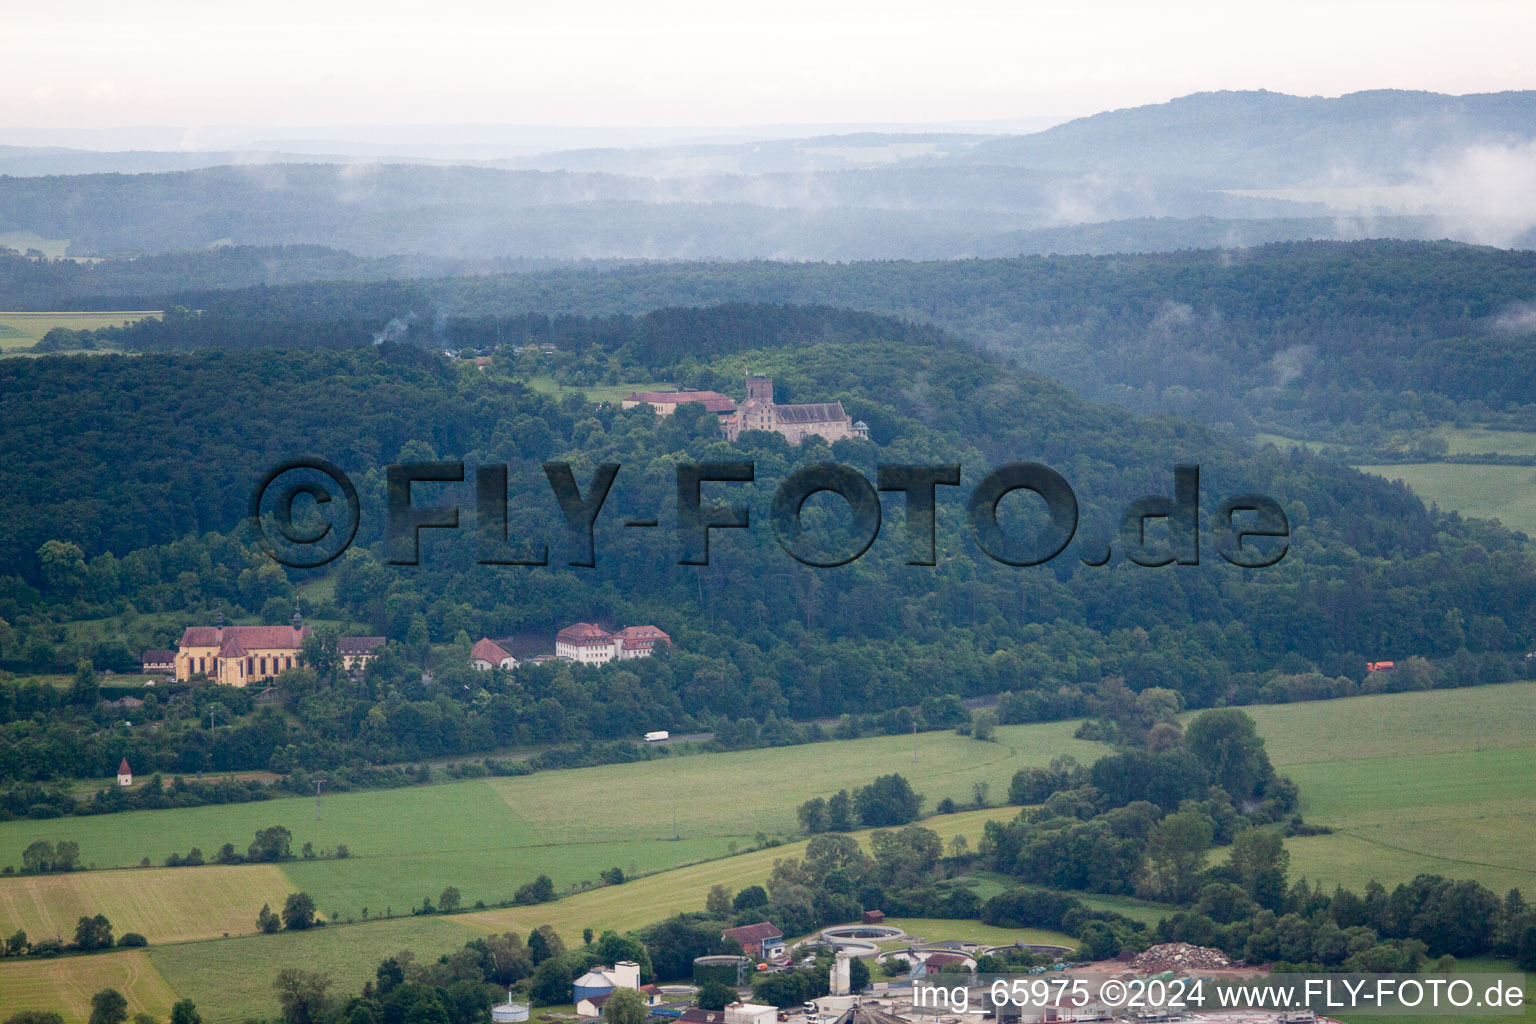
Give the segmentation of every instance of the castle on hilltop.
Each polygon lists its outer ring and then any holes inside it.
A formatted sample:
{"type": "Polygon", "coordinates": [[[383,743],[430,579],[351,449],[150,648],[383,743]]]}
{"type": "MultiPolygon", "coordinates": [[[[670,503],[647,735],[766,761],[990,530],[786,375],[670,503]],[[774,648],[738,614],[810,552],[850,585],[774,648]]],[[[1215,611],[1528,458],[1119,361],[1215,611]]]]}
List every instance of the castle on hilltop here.
{"type": "Polygon", "coordinates": [[[758,430],[778,433],[793,443],[799,443],[809,436],[819,436],[828,442],[853,438],[869,438],[869,427],[862,421],[854,421],[846,412],[840,402],[781,405],[774,402],[772,378],[764,375],[749,375],[746,379],[746,401],[736,408],[735,415],[723,421],[722,428],[726,438],[734,442],[744,430],[758,430]]]}

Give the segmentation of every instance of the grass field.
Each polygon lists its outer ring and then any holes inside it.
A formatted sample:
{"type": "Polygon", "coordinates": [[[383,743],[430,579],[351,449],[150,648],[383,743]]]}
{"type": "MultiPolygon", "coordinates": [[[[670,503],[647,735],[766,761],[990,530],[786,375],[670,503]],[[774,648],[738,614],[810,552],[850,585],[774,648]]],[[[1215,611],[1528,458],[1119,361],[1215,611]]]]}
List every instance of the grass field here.
{"type": "Polygon", "coordinates": [[[0,352],[8,352],[32,346],[50,330],[57,327],[79,330],[97,329],[109,326],[118,326],[150,316],[158,316],[160,311],[58,312],[0,312],[0,352]]]}
{"type": "MultiPolygon", "coordinates": [[[[709,888],[720,882],[733,890],[766,880],[775,860],[802,855],[806,843],[798,842],[680,869],[570,896],[550,904],[499,909],[444,917],[419,917],[333,927],[305,933],[258,936],[169,946],[151,950],[154,965],[179,994],[196,1000],[210,1024],[273,1013],[270,979],[286,965],[330,972],[338,988],[348,992],[360,986],[383,958],[401,949],[432,957],[452,951],[476,935],[514,931],[523,934],[542,924],[552,924],[569,943],[578,942],[583,928],[631,930],[681,911],[702,911],[709,888]]],[[[923,922],[930,929],[957,929],[957,936],[997,942],[1028,941],[1071,943],[1070,938],[1049,932],[994,929],[974,922],[923,922]]],[[[923,823],[943,835],[966,834],[974,843],[985,821],[1001,812],[993,809],[928,819],[923,823]]],[[[925,933],[925,937],[937,939],[951,936],[925,933]]]]}
{"type": "Polygon", "coordinates": [[[196,1001],[205,1023],[236,1022],[251,1018],[279,1019],[272,984],[277,973],[290,966],[331,975],[333,993],[355,994],[384,959],[407,948],[423,959],[433,959],[460,947],[477,933],[461,924],[463,917],[419,917],[310,930],[167,946],[149,950],[153,967],[178,995],[196,1001]]]}
{"type": "Polygon", "coordinates": [[[1498,686],[1373,696],[1247,709],[1258,722],[1276,767],[1299,783],[1305,819],[1334,828],[1336,834],[1290,839],[1291,875],[1358,889],[1373,877],[1390,886],[1422,872],[1479,880],[1499,893],[1511,887],[1536,888],[1536,863],[1528,853],[1536,839],[1536,791],[1529,781],[1536,776],[1536,682],[1498,686]]]}
{"type": "Polygon", "coordinates": [[[1507,527],[1536,537],[1536,467],[1442,463],[1412,463],[1403,464],[1358,466],[1361,471],[1404,482],[1427,504],[1432,502],[1447,510],[1455,510],[1465,516],[1500,520],[1507,527]]]}
{"type": "Polygon", "coordinates": [[[49,239],[31,231],[9,231],[0,233],[0,247],[13,249],[24,254],[30,249],[35,249],[41,252],[50,260],[65,257],[70,239],[49,239]]]}
{"type": "Polygon", "coordinates": [[[1447,440],[1449,455],[1494,453],[1512,455],[1536,455],[1536,432],[1491,430],[1479,428],[1461,428],[1446,426],[1435,431],[1434,435],[1447,440]]]}
{"type": "MultiPolygon", "coordinates": [[[[899,770],[933,805],[946,796],[969,803],[973,781],[986,780],[998,800],[1019,766],[1045,763],[1062,752],[1090,761],[1106,748],[1072,738],[1073,722],[999,728],[997,743],[983,743],[948,732],[920,734],[915,764],[911,736],[900,736],[688,757],[425,787],[327,796],[318,822],[313,799],[299,798],[234,805],[0,824],[0,863],[20,864],[21,851],[36,838],[75,840],[86,863],[126,867],[198,846],[208,855],[226,841],[243,850],[258,828],[281,823],[293,832],[295,850],[308,840],[318,849],[346,843],[353,856],[346,860],[298,860],[281,866],[294,889],[310,892],[323,913],[344,918],[391,908],[397,915],[453,884],[468,903],[508,900],[518,886],[545,872],[561,887],[597,879],[600,870],[618,865],[627,873],[655,871],[728,854],[731,843],[750,847],[759,831],[778,836],[796,831],[795,807],[806,799],[866,783],[878,775],[899,770]]],[[[201,885],[206,867],[180,877],[187,886],[201,885]]],[[[20,880],[0,878],[0,891],[20,880]]]]}
{"type": "MultiPolygon", "coordinates": [[[[630,930],[682,910],[699,910],[711,885],[734,889],[766,879],[776,859],[801,855],[803,841],[724,858],[729,842],[793,832],[795,805],[812,796],[902,771],[931,804],[946,796],[969,800],[972,781],[986,780],[1000,799],[1010,777],[1022,764],[1043,764],[1060,752],[1088,761],[1105,749],[1072,738],[1075,723],[1012,726],[999,729],[999,744],[933,732],[919,736],[917,762],[909,735],[675,759],[326,798],[321,822],[307,798],[246,805],[0,824],[0,863],[37,837],[72,838],[98,863],[135,863],[146,854],[247,842],[257,827],[280,822],[317,846],[349,845],[356,856],[345,861],[297,861],[264,870],[278,874],[260,885],[285,884],[314,894],[323,913],[378,914],[388,905],[397,915],[448,884],[458,885],[467,903],[506,897],[540,870],[564,884],[594,877],[603,866],[659,871],[618,886],[599,887],[541,906],[333,926],[307,933],[160,944],[121,960],[120,954],[0,966],[0,1016],[55,984],[48,972],[72,971],[70,983],[89,995],[134,962],[143,1005],[168,999],[167,988],[197,1001],[210,1023],[272,1015],[271,977],[283,966],[330,971],[339,991],[354,991],[385,955],[406,948],[435,957],[487,932],[526,931],[546,922],[574,941],[584,928],[630,930]],[[660,871],[707,855],[720,858],[660,871]]],[[[1338,830],[1335,834],[1289,840],[1293,875],[1358,887],[1374,876],[1390,885],[1426,871],[1536,889],[1528,851],[1536,836],[1529,782],[1536,770],[1536,683],[1247,708],[1259,723],[1275,764],[1301,784],[1306,818],[1338,830]]],[[[185,914],[215,919],[228,899],[230,919],[247,931],[237,906],[248,883],[253,919],[257,885],[235,878],[230,868],[84,873],[66,881],[111,886],[163,877],[174,886],[173,900],[210,908],[185,914]]],[[[0,908],[32,899],[67,923],[77,907],[110,894],[22,892],[40,879],[0,879],[0,908]]],[[[1042,934],[1007,932],[1000,936],[976,922],[895,922],[930,940],[1053,941],[1042,934]]],[[[946,840],[964,834],[974,846],[987,819],[1012,816],[1010,807],[925,819],[946,840]]],[[[1153,922],[1161,907],[1113,897],[1084,897],[1089,904],[1153,922]]],[[[175,914],[157,919],[164,935],[223,934],[211,924],[199,931],[175,914]]],[[[979,896],[1003,889],[1008,880],[981,876],[979,896]]]]}
{"type": "Polygon", "coordinates": [[[161,1019],[165,1019],[177,997],[176,992],[154,967],[146,951],[133,950],[32,962],[0,961],[0,1011],[7,1016],[23,1010],[56,1011],[71,1021],[84,1021],[90,1016],[90,997],[105,987],[115,988],[128,999],[130,1013],[145,1012],[161,1019]]]}
{"type": "Polygon", "coordinates": [[[255,931],[255,913],[265,901],[278,910],[291,887],[278,868],[269,864],[219,867],[78,872],[66,875],[38,876],[0,879],[0,934],[8,935],[20,927],[35,941],[51,937],[72,940],[78,917],[105,914],[113,923],[115,936],[137,931],[155,944],[255,931]]]}
{"type": "Polygon", "coordinates": [[[601,384],[577,387],[562,385],[547,376],[536,376],[522,380],[533,390],[558,397],[574,394],[582,394],[594,402],[619,402],[635,391],[663,391],[676,390],[676,385],[668,382],[651,382],[612,384],[601,384]]]}

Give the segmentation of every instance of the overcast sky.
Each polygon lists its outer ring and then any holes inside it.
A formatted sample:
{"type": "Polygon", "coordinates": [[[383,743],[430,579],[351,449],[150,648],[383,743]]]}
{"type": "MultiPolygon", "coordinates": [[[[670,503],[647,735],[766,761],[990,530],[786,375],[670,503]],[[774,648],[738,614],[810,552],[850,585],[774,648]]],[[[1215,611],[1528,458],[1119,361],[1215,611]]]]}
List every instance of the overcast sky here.
{"type": "Polygon", "coordinates": [[[1462,93],[1536,87],[1536,4],[1526,0],[1203,2],[902,2],[898,0],[569,0],[403,3],[386,0],[270,0],[236,5],[205,0],[0,0],[6,43],[5,85],[0,90],[0,125],[69,128],[139,125],[288,125],[478,123],[553,125],[758,125],[780,123],[915,123],[1072,116],[1163,100],[1198,90],[1262,88],[1311,95],[1390,87],[1462,93]]]}

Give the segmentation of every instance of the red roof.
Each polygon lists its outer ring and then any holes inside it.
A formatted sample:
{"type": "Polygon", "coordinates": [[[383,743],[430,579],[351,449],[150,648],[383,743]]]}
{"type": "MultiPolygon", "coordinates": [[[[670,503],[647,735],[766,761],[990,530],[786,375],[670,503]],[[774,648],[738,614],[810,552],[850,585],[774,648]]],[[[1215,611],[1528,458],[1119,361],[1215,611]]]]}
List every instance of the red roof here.
{"type": "Polygon", "coordinates": [[[725,930],[721,935],[734,939],[744,947],[751,943],[759,943],[764,940],[782,938],[784,933],[769,922],[760,922],[755,924],[737,927],[725,930]]]}
{"type": "Polygon", "coordinates": [[[499,664],[505,659],[510,657],[510,653],[488,638],[483,638],[473,646],[471,653],[472,658],[489,662],[494,666],[499,664]]]}
{"type": "Polygon", "coordinates": [[[584,622],[579,622],[562,629],[557,633],[557,642],[578,645],[604,645],[612,642],[613,635],[593,624],[584,622]]]}
{"type": "Polygon", "coordinates": [[[199,626],[187,627],[180,641],[182,647],[222,647],[231,640],[237,640],[246,649],[300,649],[311,628],[307,625],[298,629],[286,625],[282,626],[233,626],[221,627],[199,626]]]}
{"type": "Polygon", "coordinates": [[[131,774],[131,770],[125,756],[121,761],[118,771],[119,774],[131,774]]]}
{"type": "Polygon", "coordinates": [[[642,625],[640,626],[627,626],[613,634],[612,637],[621,641],[624,648],[628,650],[650,648],[658,644],[670,644],[670,636],[653,625],[642,625]]]}
{"type": "Polygon", "coordinates": [[[678,391],[674,392],[634,392],[625,401],[639,402],[653,405],[695,402],[702,403],[708,411],[719,413],[735,411],[737,405],[732,398],[714,391],[678,391]]]}

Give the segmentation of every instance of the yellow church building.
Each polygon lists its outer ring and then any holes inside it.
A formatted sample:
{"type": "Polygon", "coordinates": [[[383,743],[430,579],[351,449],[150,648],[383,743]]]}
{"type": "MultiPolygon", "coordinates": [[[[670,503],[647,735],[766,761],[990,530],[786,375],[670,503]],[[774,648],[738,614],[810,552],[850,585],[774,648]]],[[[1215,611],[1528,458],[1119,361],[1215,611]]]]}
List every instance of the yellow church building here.
{"type": "Polygon", "coordinates": [[[183,682],[201,674],[212,683],[242,687],[274,677],[281,672],[301,665],[303,642],[310,632],[310,626],[285,625],[281,626],[194,626],[186,628],[179,643],[175,659],[175,677],[183,682]]]}

